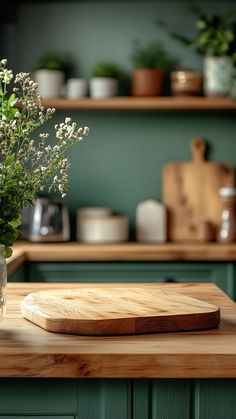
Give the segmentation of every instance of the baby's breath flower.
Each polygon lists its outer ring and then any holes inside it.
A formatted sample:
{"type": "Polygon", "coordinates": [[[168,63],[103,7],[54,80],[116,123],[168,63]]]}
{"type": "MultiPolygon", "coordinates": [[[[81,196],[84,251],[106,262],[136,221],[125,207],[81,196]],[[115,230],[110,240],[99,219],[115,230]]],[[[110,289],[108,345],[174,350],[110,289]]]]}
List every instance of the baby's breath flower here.
{"type": "Polygon", "coordinates": [[[55,108],[45,109],[38,91],[38,85],[30,78],[30,73],[22,72],[14,75],[11,69],[7,69],[7,60],[3,58],[0,62],[0,159],[0,219],[5,220],[0,225],[0,241],[8,250],[18,236],[18,228],[12,226],[20,224],[21,212],[23,207],[33,204],[39,192],[44,191],[58,190],[64,199],[68,185],[68,178],[69,162],[65,154],[70,147],[83,139],[89,132],[88,127],[79,127],[70,117],[66,117],[64,122],[55,125],[55,136],[58,142],[53,146],[47,143],[49,135],[47,132],[42,132],[36,136],[37,130],[54,116],[55,108]],[[10,82],[14,83],[12,93],[7,91],[10,82]],[[14,107],[17,101],[21,103],[21,107],[14,107]]]}

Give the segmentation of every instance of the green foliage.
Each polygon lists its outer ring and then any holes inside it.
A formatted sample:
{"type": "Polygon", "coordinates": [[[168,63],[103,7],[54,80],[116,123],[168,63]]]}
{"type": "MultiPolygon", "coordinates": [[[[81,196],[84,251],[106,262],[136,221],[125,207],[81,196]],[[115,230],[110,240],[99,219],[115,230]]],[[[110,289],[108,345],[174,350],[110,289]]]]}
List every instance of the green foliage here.
{"type": "Polygon", "coordinates": [[[131,56],[132,61],[135,68],[158,68],[165,69],[170,66],[171,61],[167,53],[159,42],[150,42],[147,46],[143,47],[139,41],[135,40],[133,43],[133,52],[131,56]]]}
{"type": "Polygon", "coordinates": [[[120,78],[122,74],[122,72],[118,65],[114,64],[116,63],[106,62],[100,62],[96,64],[92,70],[92,77],[103,77],[116,78],[120,78]]]}
{"type": "Polygon", "coordinates": [[[37,85],[30,77],[28,73],[22,73],[16,74],[14,84],[13,93],[8,93],[8,88],[14,77],[12,70],[6,68],[7,60],[0,60],[0,67],[0,244],[5,245],[5,256],[9,257],[11,253],[11,247],[19,235],[19,227],[21,223],[21,212],[24,207],[32,205],[40,192],[45,190],[49,192],[58,190],[63,198],[68,187],[68,173],[69,164],[67,154],[69,148],[83,139],[88,133],[88,127],[78,127],[70,118],[66,118],[64,122],[55,126],[56,146],[51,146],[48,142],[49,133],[36,131],[53,116],[55,109],[45,109],[42,104],[37,85]]]}
{"type": "Polygon", "coordinates": [[[236,58],[235,52],[236,44],[236,28],[232,25],[226,25],[220,17],[212,15],[214,16],[202,16],[197,20],[196,25],[198,30],[198,34],[194,40],[191,45],[194,50],[198,51],[202,54],[205,54],[211,56],[221,56],[228,55],[236,58]]]}
{"type": "MultiPolygon", "coordinates": [[[[195,24],[197,31],[196,36],[192,39],[168,29],[171,36],[178,41],[194,50],[202,55],[213,56],[230,56],[236,64],[236,22],[232,22],[232,16],[227,15],[223,16],[211,15],[204,14],[199,8],[194,8],[193,10],[197,16],[195,24]]],[[[165,22],[158,20],[156,22],[160,27],[168,28],[165,22]]]]}
{"type": "Polygon", "coordinates": [[[35,66],[35,70],[42,69],[59,70],[64,72],[67,78],[71,76],[74,66],[74,64],[72,58],[67,54],[60,53],[56,51],[52,50],[48,51],[41,56],[35,66]]]}

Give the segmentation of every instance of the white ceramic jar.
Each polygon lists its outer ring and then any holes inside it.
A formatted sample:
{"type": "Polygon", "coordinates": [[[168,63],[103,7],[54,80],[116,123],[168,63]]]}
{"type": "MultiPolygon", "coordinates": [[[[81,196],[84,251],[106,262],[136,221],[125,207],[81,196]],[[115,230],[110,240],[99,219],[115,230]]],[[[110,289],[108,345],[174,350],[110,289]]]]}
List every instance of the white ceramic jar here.
{"type": "Polygon", "coordinates": [[[137,241],[142,242],[158,242],[162,243],[167,241],[167,222],[166,209],[163,203],[157,201],[152,199],[148,199],[139,203],[136,209],[136,237],[137,241]]]}
{"type": "Polygon", "coordinates": [[[127,216],[123,215],[109,215],[105,216],[100,216],[84,217],[83,222],[82,234],[81,241],[88,243],[95,243],[99,244],[112,243],[118,243],[127,241],[129,236],[129,221],[127,216]]]}
{"type": "Polygon", "coordinates": [[[112,214],[112,209],[108,207],[103,207],[93,206],[91,207],[81,207],[77,209],[76,218],[76,237],[77,241],[83,241],[85,236],[85,240],[86,238],[86,233],[84,236],[84,220],[85,218],[94,217],[102,217],[107,216],[112,214]]]}

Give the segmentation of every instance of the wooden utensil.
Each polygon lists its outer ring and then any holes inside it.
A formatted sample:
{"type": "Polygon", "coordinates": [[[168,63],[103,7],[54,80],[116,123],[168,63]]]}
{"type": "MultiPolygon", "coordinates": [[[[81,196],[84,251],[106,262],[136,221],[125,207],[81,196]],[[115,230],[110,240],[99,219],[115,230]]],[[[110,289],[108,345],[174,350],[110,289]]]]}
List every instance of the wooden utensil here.
{"type": "Polygon", "coordinates": [[[219,195],[219,189],[223,186],[234,184],[234,167],[225,163],[204,161],[205,143],[202,138],[198,138],[191,141],[192,161],[188,161],[179,163],[169,163],[163,166],[163,201],[167,208],[168,226],[168,240],[177,242],[190,241],[201,241],[202,239],[199,227],[201,224],[206,222],[212,226],[214,238],[219,227],[221,210],[221,201],[219,195]]]}
{"type": "Polygon", "coordinates": [[[183,295],[155,288],[148,288],[140,286],[134,287],[114,287],[65,289],[36,292],[28,294],[21,303],[21,310],[23,317],[49,331],[64,333],[91,335],[112,335],[135,334],[157,332],[167,332],[214,328],[219,324],[220,316],[220,311],[217,306],[183,295]]]}

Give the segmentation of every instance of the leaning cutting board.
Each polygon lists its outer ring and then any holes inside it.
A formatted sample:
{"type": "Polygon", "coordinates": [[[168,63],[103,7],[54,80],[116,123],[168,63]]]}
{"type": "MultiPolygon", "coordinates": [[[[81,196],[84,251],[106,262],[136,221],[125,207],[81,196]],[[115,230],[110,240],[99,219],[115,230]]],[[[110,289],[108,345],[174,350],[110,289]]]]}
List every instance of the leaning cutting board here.
{"type": "Polygon", "coordinates": [[[219,194],[219,189],[224,186],[229,185],[234,185],[234,167],[225,163],[204,161],[205,143],[203,139],[199,138],[191,141],[192,161],[172,163],[165,164],[163,168],[163,182],[162,186],[163,196],[162,200],[167,209],[168,227],[168,240],[176,242],[193,241],[200,241],[201,237],[199,231],[204,222],[212,227],[214,237],[216,237],[216,233],[220,223],[221,205],[219,194]]]}
{"type": "Polygon", "coordinates": [[[89,335],[116,335],[161,332],[185,331],[199,329],[207,329],[216,327],[220,320],[220,310],[217,306],[183,295],[152,287],[148,289],[140,285],[136,287],[114,287],[66,289],[35,292],[28,294],[21,303],[21,310],[23,317],[45,329],[54,332],[89,335]]]}

